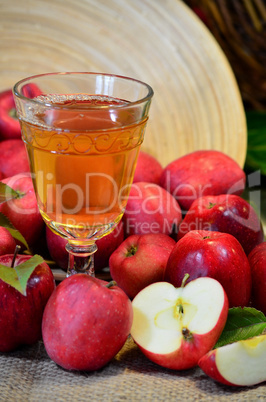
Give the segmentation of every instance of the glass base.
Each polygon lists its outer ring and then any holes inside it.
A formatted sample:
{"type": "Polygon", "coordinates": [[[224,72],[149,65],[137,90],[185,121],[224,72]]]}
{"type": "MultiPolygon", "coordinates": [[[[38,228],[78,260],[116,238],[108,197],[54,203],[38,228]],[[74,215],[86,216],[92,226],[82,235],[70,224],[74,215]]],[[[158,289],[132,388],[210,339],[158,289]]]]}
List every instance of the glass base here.
{"type": "Polygon", "coordinates": [[[69,260],[68,264],[67,277],[79,273],[83,273],[95,277],[94,264],[94,254],[97,250],[97,247],[95,243],[88,245],[84,246],[74,245],[71,243],[66,243],[66,249],[69,255],[69,260]]]}

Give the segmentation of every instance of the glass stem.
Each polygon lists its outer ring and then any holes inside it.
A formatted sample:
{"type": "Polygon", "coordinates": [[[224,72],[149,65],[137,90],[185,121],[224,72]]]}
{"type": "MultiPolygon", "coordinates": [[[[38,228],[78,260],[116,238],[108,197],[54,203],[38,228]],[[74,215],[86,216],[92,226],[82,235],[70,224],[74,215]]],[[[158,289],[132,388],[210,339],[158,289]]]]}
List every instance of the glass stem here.
{"type": "Polygon", "coordinates": [[[69,257],[68,268],[67,273],[67,277],[79,273],[84,273],[94,277],[95,276],[94,265],[94,254],[97,250],[97,247],[95,243],[86,246],[74,245],[71,243],[66,243],[66,250],[68,251],[69,257]]]}

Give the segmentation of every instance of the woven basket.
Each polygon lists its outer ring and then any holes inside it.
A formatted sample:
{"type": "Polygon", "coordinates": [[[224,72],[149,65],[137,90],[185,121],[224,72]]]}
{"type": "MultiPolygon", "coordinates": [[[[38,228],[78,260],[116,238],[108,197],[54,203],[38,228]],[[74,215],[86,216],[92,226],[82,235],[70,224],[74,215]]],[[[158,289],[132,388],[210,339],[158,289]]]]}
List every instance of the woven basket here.
{"type": "Polygon", "coordinates": [[[266,0],[188,0],[185,2],[205,19],[205,22],[225,53],[231,65],[237,80],[245,106],[257,110],[266,110],[266,0]]]}
{"type": "Polygon", "coordinates": [[[68,0],[0,0],[0,90],[10,87],[18,80],[29,75],[53,71],[97,71],[125,75],[145,81],[153,87],[155,93],[150,112],[150,117],[142,149],[156,157],[164,165],[185,154],[200,149],[215,149],[225,152],[243,166],[246,155],[247,131],[242,98],[232,69],[224,53],[211,33],[182,0],[82,0],[78,1],[68,0]]]}

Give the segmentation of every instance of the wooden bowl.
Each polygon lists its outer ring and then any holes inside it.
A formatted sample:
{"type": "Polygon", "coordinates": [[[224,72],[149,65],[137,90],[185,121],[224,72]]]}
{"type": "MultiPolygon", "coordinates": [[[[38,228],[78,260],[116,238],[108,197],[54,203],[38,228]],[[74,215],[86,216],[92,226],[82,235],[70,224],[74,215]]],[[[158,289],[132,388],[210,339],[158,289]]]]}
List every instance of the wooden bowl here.
{"type": "Polygon", "coordinates": [[[126,75],[145,81],[153,87],[155,93],[152,105],[143,149],[152,154],[164,165],[189,152],[200,149],[214,149],[223,151],[243,166],[246,157],[247,133],[243,104],[237,84],[227,59],[213,36],[191,10],[180,0],[171,0],[164,2],[160,0],[63,0],[13,0],[1,2],[0,67],[0,89],[5,89],[14,85],[16,81],[29,75],[54,71],[95,71],[126,75]]]}

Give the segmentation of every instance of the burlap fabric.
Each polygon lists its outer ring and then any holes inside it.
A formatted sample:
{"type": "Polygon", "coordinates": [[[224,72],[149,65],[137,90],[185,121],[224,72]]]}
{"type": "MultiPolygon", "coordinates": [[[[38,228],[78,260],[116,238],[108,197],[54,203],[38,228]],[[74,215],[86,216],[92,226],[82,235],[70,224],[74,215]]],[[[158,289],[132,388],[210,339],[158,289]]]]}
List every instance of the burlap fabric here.
{"type": "Polygon", "coordinates": [[[204,373],[198,368],[180,372],[175,372],[161,368],[146,359],[129,337],[125,345],[115,358],[105,367],[99,371],[90,373],[65,371],[54,363],[47,355],[42,342],[30,347],[22,348],[14,352],[6,354],[0,354],[0,401],[29,401],[33,402],[46,401],[159,401],[253,401],[266,401],[266,383],[252,387],[233,388],[221,385],[206,377],[204,373]]]}

